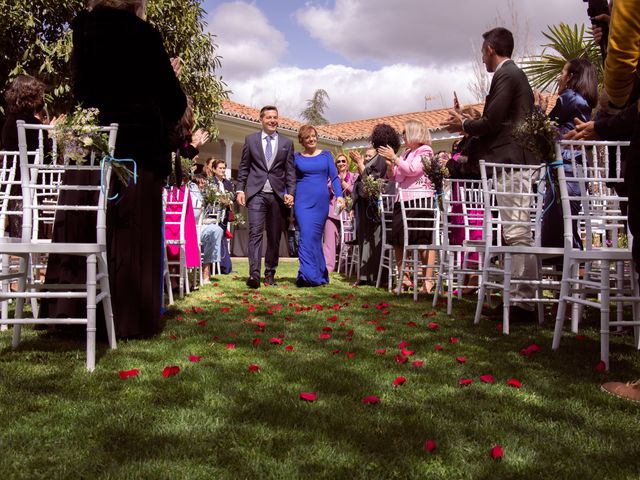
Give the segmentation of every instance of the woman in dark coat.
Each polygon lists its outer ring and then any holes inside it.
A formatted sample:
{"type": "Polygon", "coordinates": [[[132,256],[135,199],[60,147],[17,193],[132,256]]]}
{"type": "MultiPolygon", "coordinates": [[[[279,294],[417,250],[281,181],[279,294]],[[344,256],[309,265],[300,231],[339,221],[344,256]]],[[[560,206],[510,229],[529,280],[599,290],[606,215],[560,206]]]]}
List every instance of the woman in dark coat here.
{"type": "MultiPolygon", "coordinates": [[[[364,193],[363,182],[365,178],[372,177],[376,179],[385,178],[387,169],[386,159],[378,153],[365,164],[361,156],[354,153],[350,153],[351,158],[358,164],[359,176],[354,185],[352,195],[356,221],[356,237],[359,248],[360,260],[360,272],[356,285],[375,285],[377,278],[381,253],[382,239],[381,220],[377,210],[377,199],[370,198],[364,193]]],[[[373,129],[370,140],[373,148],[377,149],[383,146],[390,146],[396,154],[400,147],[400,139],[398,133],[388,124],[378,124],[373,129]]]]}
{"type": "MultiPolygon", "coordinates": [[[[158,31],[142,19],[146,5],[146,0],[88,0],[89,11],[80,12],[73,22],[72,82],[75,101],[85,108],[95,107],[100,110],[100,124],[119,123],[115,158],[134,159],[137,165],[137,184],[126,187],[116,179],[112,181],[111,194],[118,194],[117,200],[109,203],[107,210],[107,248],[111,291],[116,333],[118,337],[145,337],[159,332],[162,294],[162,187],[171,167],[169,132],[185,111],[186,100],[158,31]]],[[[65,232],[78,229],[68,221],[59,230],[56,222],[57,235],[65,239],[65,232]]]]}

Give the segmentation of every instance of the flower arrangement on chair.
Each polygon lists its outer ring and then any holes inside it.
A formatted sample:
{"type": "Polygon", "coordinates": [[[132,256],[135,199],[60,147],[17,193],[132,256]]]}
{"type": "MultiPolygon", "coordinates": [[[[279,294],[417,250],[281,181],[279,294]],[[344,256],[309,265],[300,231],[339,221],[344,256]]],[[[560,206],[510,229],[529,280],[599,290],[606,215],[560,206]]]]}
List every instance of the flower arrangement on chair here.
{"type": "Polygon", "coordinates": [[[439,156],[427,155],[422,156],[423,171],[425,175],[429,180],[435,190],[439,209],[442,211],[444,210],[443,198],[442,197],[444,193],[444,180],[449,177],[449,171],[445,163],[442,162],[439,156]]]}
{"type": "Polygon", "coordinates": [[[114,159],[109,150],[107,133],[98,131],[99,124],[98,122],[99,112],[98,108],[89,108],[85,109],[78,105],[71,114],[61,117],[55,124],[50,136],[56,141],[59,157],[79,165],[84,165],[92,155],[97,155],[103,163],[107,162],[111,164],[112,171],[125,186],[129,184],[129,180],[133,178],[135,183],[136,174],[135,169],[135,161],[128,159],[114,159]],[[134,172],[128,169],[122,162],[130,162],[134,164],[134,172]]]}

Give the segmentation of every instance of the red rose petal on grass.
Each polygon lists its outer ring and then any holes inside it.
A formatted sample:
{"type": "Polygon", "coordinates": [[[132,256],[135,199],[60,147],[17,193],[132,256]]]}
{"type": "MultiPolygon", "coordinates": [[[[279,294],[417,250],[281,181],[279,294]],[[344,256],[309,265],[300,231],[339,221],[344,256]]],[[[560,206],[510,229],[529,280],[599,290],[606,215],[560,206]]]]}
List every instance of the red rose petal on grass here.
{"type": "Polygon", "coordinates": [[[514,378],[512,378],[508,380],[506,384],[509,386],[516,388],[521,388],[522,385],[521,382],[514,378]]]}
{"type": "Polygon", "coordinates": [[[293,317],[285,317],[285,321],[287,321],[291,322],[293,319],[293,317]]]}
{"type": "Polygon", "coordinates": [[[376,404],[380,403],[380,398],[374,395],[370,395],[372,396],[367,396],[362,399],[362,403],[368,405],[372,404],[376,404]]]}
{"type": "Polygon", "coordinates": [[[319,304],[316,304],[312,306],[318,311],[322,311],[324,307],[323,306],[319,304]]]}
{"type": "Polygon", "coordinates": [[[480,376],[480,380],[484,383],[486,383],[493,384],[495,380],[493,376],[489,374],[485,374],[487,375],[482,375],[480,376]]]}
{"type": "Polygon", "coordinates": [[[466,357],[462,356],[457,356],[456,359],[457,362],[462,363],[466,363],[467,361],[466,357]]]}
{"type": "Polygon", "coordinates": [[[394,379],[393,384],[394,387],[401,386],[405,383],[407,379],[405,377],[399,376],[394,379]]]}
{"type": "Polygon", "coordinates": [[[219,283],[217,282],[213,283],[212,285],[215,287],[219,286],[219,283]]]}
{"type": "Polygon", "coordinates": [[[435,441],[431,439],[429,439],[425,441],[424,448],[427,452],[431,453],[436,450],[437,446],[435,441]]]}
{"type": "Polygon", "coordinates": [[[388,310],[384,310],[380,313],[382,313],[382,315],[387,315],[391,312],[388,310]]]}
{"type": "Polygon", "coordinates": [[[259,365],[255,364],[250,364],[248,367],[248,371],[251,373],[256,373],[260,371],[261,369],[261,367],[259,365]]]}
{"type": "Polygon", "coordinates": [[[292,345],[288,345],[285,347],[285,351],[292,351],[294,350],[294,346],[292,345]]]}
{"type": "Polygon", "coordinates": [[[380,326],[375,327],[375,331],[384,331],[386,330],[384,326],[378,325],[380,326]]]}
{"type": "Polygon", "coordinates": [[[432,311],[426,312],[421,315],[424,317],[432,317],[437,315],[437,311],[433,310],[432,311]]]}
{"type": "Polygon", "coordinates": [[[362,304],[362,308],[369,308],[369,304],[365,303],[366,304],[362,304]]]}
{"type": "Polygon", "coordinates": [[[264,328],[266,325],[266,323],[261,321],[253,322],[259,327],[264,328]]]}
{"type": "Polygon", "coordinates": [[[282,344],[282,339],[274,337],[270,339],[270,343],[273,344],[282,344]]]}
{"type": "Polygon", "coordinates": [[[503,329],[503,324],[504,323],[500,322],[496,324],[496,329],[500,331],[504,330],[503,329]]]}
{"type": "Polygon", "coordinates": [[[328,327],[323,327],[322,330],[324,332],[332,332],[333,330],[332,328],[327,326],[328,327]]]}
{"type": "Polygon", "coordinates": [[[386,353],[387,349],[376,349],[375,352],[375,354],[380,355],[384,355],[386,353]]]}
{"type": "Polygon", "coordinates": [[[417,324],[413,321],[409,321],[407,324],[407,326],[412,328],[417,327],[417,324]]]}
{"type": "Polygon", "coordinates": [[[333,316],[327,318],[327,321],[330,322],[336,322],[337,320],[337,315],[333,315],[333,316]]]}
{"type": "Polygon", "coordinates": [[[438,344],[436,345],[435,346],[435,350],[440,351],[444,350],[443,349],[442,345],[438,344]]]}
{"type": "Polygon", "coordinates": [[[490,451],[490,457],[493,459],[502,459],[504,455],[504,453],[503,449],[501,445],[497,444],[490,451]]]}
{"type": "Polygon", "coordinates": [[[356,353],[354,352],[347,352],[346,357],[347,355],[347,358],[351,359],[355,357],[356,355],[356,353]]]}
{"type": "Polygon", "coordinates": [[[406,348],[408,345],[408,343],[406,341],[402,340],[402,341],[398,343],[397,347],[400,349],[406,348]]]}
{"type": "Polygon", "coordinates": [[[401,354],[404,356],[410,356],[414,355],[415,351],[416,350],[409,350],[405,348],[404,347],[401,351],[401,354]]]}
{"type": "Polygon", "coordinates": [[[314,402],[316,399],[316,392],[301,392],[299,396],[300,399],[309,402],[314,402]]]}
{"type": "Polygon", "coordinates": [[[438,324],[435,322],[430,322],[427,326],[427,328],[433,330],[437,330],[439,328],[439,324],[438,324]]]}
{"type": "Polygon", "coordinates": [[[278,332],[277,336],[279,337],[277,338],[284,339],[285,337],[285,336],[284,332],[278,332]]]}
{"type": "Polygon", "coordinates": [[[198,324],[199,326],[204,327],[207,325],[207,320],[201,320],[203,321],[199,321],[198,324]]]}
{"type": "Polygon", "coordinates": [[[576,335],[575,338],[576,340],[581,341],[585,341],[587,337],[584,335],[576,335]]]}
{"type": "Polygon", "coordinates": [[[261,339],[259,338],[255,338],[252,340],[252,344],[255,348],[256,347],[261,343],[261,339]]]}
{"type": "Polygon", "coordinates": [[[224,313],[226,313],[230,311],[230,307],[223,307],[222,309],[221,307],[221,312],[224,313]]]}
{"type": "Polygon", "coordinates": [[[193,363],[196,363],[200,361],[203,357],[198,355],[190,355],[189,357],[189,361],[193,363]]]}
{"type": "Polygon", "coordinates": [[[119,371],[119,378],[124,379],[138,376],[139,372],[139,370],[135,368],[134,369],[126,370],[119,371]]]}
{"type": "Polygon", "coordinates": [[[227,344],[226,348],[229,349],[235,349],[235,344],[231,343],[230,343],[228,344],[227,344]]]}
{"type": "Polygon", "coordinates": [[[336,294],[338,293],[331,295],[331,298],[336,299],[340,299],[340,294],[336,294]]]}
{"type": "Polygon", "coordinates": [[[332,351],[332,354],[340,354],[341,352],[341,350],[340,349],[336,349],[332,351]]]}
{"type": "Polygon", "coordinates": [[[176,321],[182,321],[184,320],[182,316],[178,316],[177,318],[176,316],[176,321]]]}
{"type": "Polygon", "coordinates": [[[324,340],[330,339],[331,337],[331,335],[327,333],[323,333],[319,335],[319,339],[324,340]]]}
{"type": "Polygon", "coordinates": [[[400,354],[397,354],[395,358],[396,362],[400,364],[403,364],[408,362],[408,357],[406,357],[400,354]]]}
{"type": "Polygon", "coordinates": [[[453,344],[457,344],[459,342],[458,338],[454,337],[450,337],[450,343],[453,344]]]}
{"type": "Polygon", "coordinates": [[[520,354],[527,357],[532,355],[535,353],[540,351],[540,347],[536,344],[532,344],[527,347],[520,350],[520,354]]]}
{"type": "Polygon", "coordinates": [[[463,378],[459,380],[459,385],[464,386],[465,386],[469,385],[473,383],[473,380],[470,378],[463,378]]]}
{"type": "Polygon", "coordinates": [[[422,367],[424,365],[424,361],[422,360],[417,360],[412,362],[412,366],[418,368],[422,367]]]}
{"type": "Polygon", "coordinates": [[[607,371],[606,370],[606,365],[603,361],[599,361],[596,365],[595,367],[596,371],[601,372],[607,371]]]}
{"type": "Polygon", "coordinates": [[[255,307],[254,305],[250,305],[248,310],[250,313],[254,313],[255,311],[255,307]]]}
{"type": "Polygon", "coordinates": [[[177,375],[180,371],[180,368],[177,366],[168,366],[163,369],[162,375],[166,378],[177,375]]]}
{"type": "Polygon", "coordinates": [[[172,340],[176,340],[177,338],[177,336],[172,334],[171,336],[170,334],[168,338],[172,340]]]}

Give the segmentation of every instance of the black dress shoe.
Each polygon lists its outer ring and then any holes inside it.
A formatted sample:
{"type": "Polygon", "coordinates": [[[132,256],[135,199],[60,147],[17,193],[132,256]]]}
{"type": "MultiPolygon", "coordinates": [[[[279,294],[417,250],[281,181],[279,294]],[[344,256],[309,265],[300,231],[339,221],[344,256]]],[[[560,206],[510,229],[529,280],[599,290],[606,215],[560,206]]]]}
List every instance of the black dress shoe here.
{"type": "Polygon", "coordinates": [[[276,282],[274,277],[272,276],[266,276],[264,281],[265,285],[270,286],[277,286],[277,282],[276,282]]]}
{"type": "Polygon", "coordinates": [[[528,310],[518,306],[509,306],[509,319],[510,323],[534,323],[537,318],[536,310],[528,310]]]}
{"type": "Polygon", "coordinates": [[[251,277],[247,280],[246,284],[249,288],[256,289],[260,287],[260,279],[256,277],[251,277]]]}

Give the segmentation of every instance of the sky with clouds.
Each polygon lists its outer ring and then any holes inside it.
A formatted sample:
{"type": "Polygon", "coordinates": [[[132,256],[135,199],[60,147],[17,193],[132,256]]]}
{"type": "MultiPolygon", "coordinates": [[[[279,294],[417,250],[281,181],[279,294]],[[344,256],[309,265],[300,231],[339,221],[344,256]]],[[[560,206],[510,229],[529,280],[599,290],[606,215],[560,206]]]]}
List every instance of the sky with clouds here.
{"type": "Polygon", "coordinates": [[[231,90],[230,99],[256,108],[268,103],[278,104],[281,114],[297,119],[314,91],[322,87],[330,97],[325,115],[331,123],[423,110],[426,96],[432,98],[426,103],[429,109],[450,106],[454,89],[463,103],[475,103],[468,84],[473,80],[473,61],[478,58],[482,32],[499,24],[513,30],[516,37],[516,51],[534,53],[546,41],[541,33],[547,26],[563,22],[580,25],[586,21],[586,3],[579,0],[247,0],[223,1],[205,0],[202,5],[207,12],[208,31],[215,35],[223,66],[218,72],[231,90]]]}

